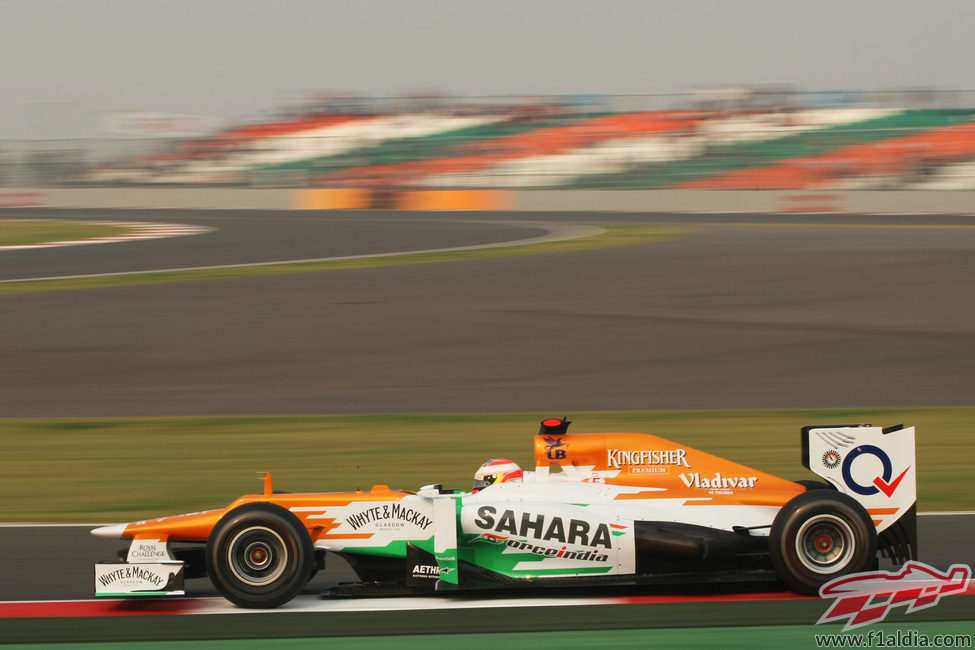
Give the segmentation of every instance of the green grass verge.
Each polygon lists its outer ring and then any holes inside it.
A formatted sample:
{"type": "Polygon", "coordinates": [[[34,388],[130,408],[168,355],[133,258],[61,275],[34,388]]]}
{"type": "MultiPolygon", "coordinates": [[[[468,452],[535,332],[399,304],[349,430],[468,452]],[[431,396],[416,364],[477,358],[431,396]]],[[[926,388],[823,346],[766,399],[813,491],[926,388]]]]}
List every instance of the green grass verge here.
{"type": "Polygon", "coordinates": [[[102,275],[94,277],[8,282],[0,283],[0,295],[12,295],[45,291],[57,291],[126,286],[138,286],[179,282],[188,282],[369,268],[391,266],[507,257],[568,252],[642,244],[668,239],[679,235],[676,228],[623,225],[604,226],[605,232],[590,237],[532,244],[518,244],[480,249],[380,256],[341,260],[252,265],[219,268],[102,275]]]}
{"type": "Polygon", "coordinates": [[[84,239],[116,236],[128,233],[132,229],[125,226],[86,222],[74,221],[40,220],[16,220],[0,219],[0,246],[17,246],[84,239]]]}
{"type": "MultiPolygon", "coordinates": [[[[0,458],[0,520],[29,522],[102,522],[125,521],[226,505],[239,495],[261,491],[258,471],[272,471],[276,489],[291,491],[338,491],[383,484],[412,490],[429,482],[467,488],[477,467],[488,458],[503,456],[532,467],[532,437],[545,413],[514,414],[250,417],[120,418],[103,419],[0,419],[0,439],[4,452],[0,458]]],[[[799,432],[801,425],[858,422],[887,426],[903,422],[917,427],[919,510],[975,510],[975,482],[970,475],[975,443],[972,433],[975,407],[843,410],[772,410],[605,412],[568,414],[574,422],[570,432],[628,431],[654,433],[790,479],[815,478],[800,462],[799,432]]]]}
{"type": "MultiPolygon", "coordinates": [[[[192,648],[260,647],[413,648],[584,648],[648,647],[671,648],[814,648],[815,634],[841,635],[842,624],[813,625],[827,608],[821,599],[751,602],[652,603],[597,606],[569,605],[552,608],[519,606],[518,597],[508,602],[496,601],[497,607],[411,610],[312,612],[286,609],[267,615],[122,616],[0,619],[0,640],[5,643],[88,643],[76,647],[192,648]]],[[[904,607],[893,608],[885,622],[849,632],[847,636],[879,630],[894,635],[912,630],[921,634],[962,634],[975,632],[975,596],[954,596],[942,599],[938,606],[907,614],[904,607]]],[[[883,646],[874,642],[873,647],[898,647],[889,641],[883,646]]]]}

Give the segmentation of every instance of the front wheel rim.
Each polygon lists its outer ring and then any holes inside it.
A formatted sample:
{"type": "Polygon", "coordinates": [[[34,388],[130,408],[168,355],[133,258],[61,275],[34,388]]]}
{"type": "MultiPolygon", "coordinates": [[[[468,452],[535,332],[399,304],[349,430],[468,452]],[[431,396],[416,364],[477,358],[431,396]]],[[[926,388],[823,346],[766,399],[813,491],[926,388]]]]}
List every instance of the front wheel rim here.
{"type": "Polygon", "coordinates": [[[799,560],[805,568],[817,574],[826,575],[838,574],[852,562],[856,544],[854,531],[848,522],[836,515],[824,514],[812,518],[803,523],[796,535],[795,548],[799,560]]]}
{"type": "Polygon", "coordinates": [[[250,586],[261,587],[275,582],[285,571],[289,557],[287,545],[281,535],[270,528],[263,526],[251,526],[243,529],[234,535],[227,547],[227,559],[231,571],[238,580],[250,586]]]}

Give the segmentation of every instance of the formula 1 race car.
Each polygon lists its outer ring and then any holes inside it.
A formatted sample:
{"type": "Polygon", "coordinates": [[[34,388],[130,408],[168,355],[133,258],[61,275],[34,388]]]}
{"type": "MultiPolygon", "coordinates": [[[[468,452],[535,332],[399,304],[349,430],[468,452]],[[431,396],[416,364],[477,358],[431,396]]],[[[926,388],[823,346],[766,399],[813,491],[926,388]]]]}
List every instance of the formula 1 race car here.
{"type": "Polygon", "coordinates": [[[535,470],[484,481],[471,492],[431,485],[414,492],[375,486],[369,491],[294,494],[274,492],[270,475],[265,476],[263,494],[244,495],[225,508],[97,528],[91,532],[98,537],[132,540],[125,561],[95,564],[95,595],[116,597],[182,595],[184,577],[208,576],[221,594],[240,607],[271,608],[289,602],[324,564],[326,550],[348,559],[360,581],[342,588],[342,593],[398,593],[550,586],[701,582],[776,578],[793,591],[811,595],[834,577],[874,569],[882,555],[896,565],[917,558],[914,428],[861,425],[807,426],[801,430],[802,463],[826,482],[786,480],[653,435],[632,433],[567,434],[568,420],[546,419],[534,439],[535,470]]]}

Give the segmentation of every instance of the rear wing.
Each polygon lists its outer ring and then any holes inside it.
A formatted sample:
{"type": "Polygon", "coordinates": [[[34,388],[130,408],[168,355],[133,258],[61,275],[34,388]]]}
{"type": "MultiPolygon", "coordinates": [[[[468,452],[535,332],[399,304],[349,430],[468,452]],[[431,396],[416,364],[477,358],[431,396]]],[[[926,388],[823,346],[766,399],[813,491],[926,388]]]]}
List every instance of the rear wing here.
{"type": "Polygon", "coordinates": [[[903,424],[885,428],[868,425],[810,425],[802,428],[802,462],[804,466],[827,481],[832,487],[852,497],[862,504],[878,529],[878,549],[896,564],[917,559],[915,431],[913,427],[905,428],[903,424]]]}

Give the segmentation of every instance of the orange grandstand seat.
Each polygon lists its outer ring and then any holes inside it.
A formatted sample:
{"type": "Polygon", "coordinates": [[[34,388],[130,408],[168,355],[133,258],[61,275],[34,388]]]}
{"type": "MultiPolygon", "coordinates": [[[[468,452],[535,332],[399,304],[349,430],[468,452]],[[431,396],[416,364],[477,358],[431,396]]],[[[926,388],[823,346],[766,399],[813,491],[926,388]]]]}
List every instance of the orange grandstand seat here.
{"type": "Polygon", "coordinates": [[[477,172],[508,160],[527,157],[558,154],[582,147],[590,146],[607,140],[641,136],[654,133],[690,131],[700,118],[697,113],[682,112],[653,111],[637,113],[616,114],[581,120],[571,124],[528,131],[517,135],[470,143],[459,147],[456,156],[375,166],[353,168],[318,176],[315,181],[320,184],[348,184],[358,179],[395,178],[399,184],[408,184],[424,177],[444,174],[477,172]]]}
{"type": "Polygon", "coordinates": [[[676,185],[681,188],[735,189],[809,189],[828,184],[842,178],[872,175],[894,175],[913,168],[919,164],[941,164],[975,157],[975,122],[918,132],[910,135],[843,147],[814,156],[787,159],[765,167],[746,168],[676,185]]]}

